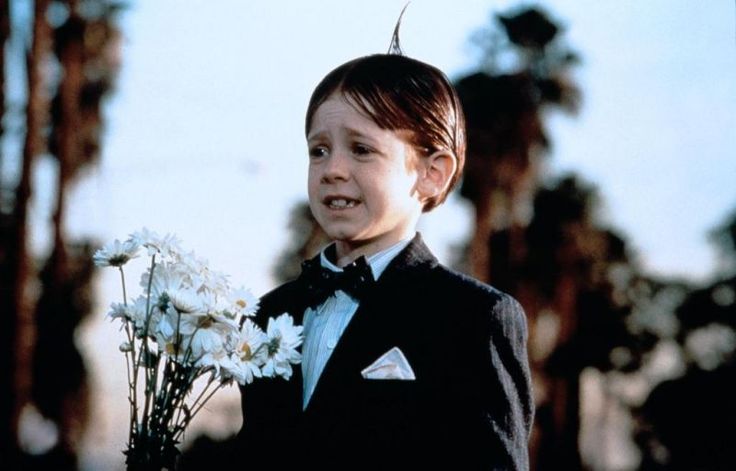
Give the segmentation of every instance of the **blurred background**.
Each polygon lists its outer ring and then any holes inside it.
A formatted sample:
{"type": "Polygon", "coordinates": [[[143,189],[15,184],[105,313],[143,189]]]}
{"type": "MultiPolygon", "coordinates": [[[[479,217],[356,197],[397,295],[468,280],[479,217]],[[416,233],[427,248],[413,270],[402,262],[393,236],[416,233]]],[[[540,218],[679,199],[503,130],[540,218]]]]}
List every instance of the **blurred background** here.
{"type": "MultiPolygon", "coordinates": [[[[736,460],[736,362],[736,6],[733,1],[633,0],[519,2],[414,0],[403,19],[401,34],[404,53],[444,69],[459,89],[468,119],[469,155],[462,185],[444,206],[425,216],[419,229],[441,261],[517,296],[527,312],[537,411],[531,446],[533,470],[732,469],[736,460]]],[[[41,0],[0,0],[0,316],[0,462],[9,469],[122,469],[127,429],[126,383],[121,331],[105,317],[109,304],[122,296],[116,273],[92,267],[91,255],[100,244],[145,226],[160,233],[173,232],[213,266],[260,295],[296,272],[299,261],[324,243],[305,206],[307,158],[302,119],[312,89],[328,71],[353,57],[385,51],[404,0],[302,2],[41,0]]],[[[189,469],[236,452],[228,440],[241,426],[237,388],[221,392],[194,423],[183,446],[189,469]]]]}

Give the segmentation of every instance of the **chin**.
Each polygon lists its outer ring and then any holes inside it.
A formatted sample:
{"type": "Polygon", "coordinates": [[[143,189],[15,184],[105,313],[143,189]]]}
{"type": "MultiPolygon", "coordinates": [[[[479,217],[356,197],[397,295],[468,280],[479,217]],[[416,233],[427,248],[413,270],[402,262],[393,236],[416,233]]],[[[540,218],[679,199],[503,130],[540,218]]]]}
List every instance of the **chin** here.
{"type": "Polygon", "coordinates": [[[344,228],[333,228],[335,229],[325,231],[329,238],[333,241],[344,243],[353,247],[358,247],[370,243],[373,239],[364,235],[359,231],[355,229],[351,230],[344,228]]]}
{"type": "Polygon", "coordinates": [[[325,232],[331,240],[336,241],[347,242],[351,243],[358,242],[359,238],[355,232],[337,229],[338,230],[332,229],[334,230],[325,230],[325,232]]]}

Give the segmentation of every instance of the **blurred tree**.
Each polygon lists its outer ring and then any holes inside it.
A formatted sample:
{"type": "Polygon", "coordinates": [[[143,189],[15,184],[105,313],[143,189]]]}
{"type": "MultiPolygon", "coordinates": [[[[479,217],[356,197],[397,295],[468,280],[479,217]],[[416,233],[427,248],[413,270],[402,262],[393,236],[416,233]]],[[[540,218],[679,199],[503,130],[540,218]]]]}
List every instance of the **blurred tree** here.
{"type": "Polygon", "coordinates": [[[684,375],[657,384],[640,407],[636,409],[638,420],[637,441],[641,445],[643,456],[641,470],[719,470],[732,469],[736,459],[736,435],[732,432],[736,426],[736,329],[736,261],[736,211],[722,225],[711,233],[720,250],[723,262],[715,281],[702,288],[692,290],[675,310],[677,329],[672,337],[680,348],[685,364],[684,375]]]}
{"type": "Polygon", "coordinates": [[[717,271],[724,276],[728,276],[736,273],[736,209],[726,218],[726,220],[723,224],[711,231],[710,238],[715,245],[719,255],[719,267],[717,267],[717,271]]]}
{"type": "Polygon", "coordinates": [[[308,202],[299,202],[291,210],[288,227],[291,234],[290,244],[279,257],[273,269],[276,281],[280,284],[298,277],[301,271],[301,262],[316,255],[320,249],[330,242],[327,236],[316,221],[310,209],[308,202]]]}
{"type": "MultiPolygon", "coordinates": [[[[543,112],[552,106],[573,113],[579,108],[580,92],[567,76],[570,67],[578,62],[578,56],[564,45],[559,36],[561,28],[539,8],[520,8],[494,17],[498,27],[492,26],[478,37],[483,53],[481,70],[458,80],[456,84],[466,116],[468,140],[466,167],[460,193],[475,206],[475,227],[469,250],[469,272],[480,280],[489,281],[491,257],[486,242],[494,231],[526,224],[528,217],[530,200],[539,181],[540,157],[550,144],[543,122],[543,112]]],[[[521,246],[518,231],[511,232],[511,257],[518,257],[521,246]]]]}
{"type": "MultiPolygon", "coordinates": [[[[541,181],[541,159],[551,142],[544,126],[544,111],[555,107],[571,113],[578,111],[581,92],[568,76],[569,69],[579,61],[577,55],[560,40],[561,27],[538,7],[523,7],[495,16],[495,25],[477,37],[483,53],[481,70],[457,80],[456,85],[466,115],[468,139],[467,162],[460,193],[475,206],[475,225],[468,249],[468,269],[473,276],[514,294],[526,309],[530,323],[530,354],[539,409],[531,451],[532,464],[539,469],[578,469],[582,467],[577,443],[579,399],[579,374],[588,358],[579,356],[580,350],[591,346],[580,343],[580,329],[600,329],[602,323],[610,323],[620,330],[619,311],[623,309],[611,297],[606,272],[610,264],[626,260],[623,240],[612,232],[596,227],[591,216],[594,204],[592,191],[580,185],[575,178],[562,179],[555,188],[537,191],[541,181]],[[588,310],[601,313],[594,319],[579,314],[588,310]]],[[[595,361],[604,362],[605,352],[597,352],[595,361]]]]}
{"type": "Polygon", "coordinates": [[[513,241],[513,228],[495,232],[490,238],[489,249],[494,256],[490,267],[495,286],[516,296],[525,308],[529,322],[529,346],[537,406],[537,413],[531,451],[535,469],[582,469],[578,440],[580,429],[580,377],[583,369],[591,366],[603,372],[615,367],[631,368],[635,357],[631,355],[624,361],[611,356],[611,352],[618,348],[630,351],[638,348],[625,326],[632,304],[627,292],[635,270],[628,258],[625,240],[612,230],[601,226],[595,217],[597,197],[593,188],[582,183],[575,176],[563,176],[550,187],[539,189],[534,197],[532,219],[527,227],[520,231],[521,241],[513,241]],[[512,243],[518,244],[516,257],[510,256],[512,243]]]}
{"type": "MultiPolygon", "coordinates": [[[[29,266],[27,241],[28,207],[31,194],[31,179],[34,163],[45,147],[43,130],[47,122],[48,100],[44,91],[48,85],[44,80],[43,70],[44,60],[51,47],[50,31],[45,15],[49,4],[49,0],[39,0],[34,3],[31,48],[27,56],[27,83],[26,130],[20,175],[10,203],[4,202],[1,207],[4,211],[9,208],[9,212],[3,214],[4,222],[0,253],[2,264],[0,310],[6,318],[6,326],[1,332],[0,344],[4,350],[0,355],[0,390],[5,396],[1,402],[2,406],[0,445],[0,460],[13,466],[21,460],[17,441],[20,415],[29,395],[30,385],[30,361],[33,336],[30,301],[27,292],[29,281],[29,266]]],[[[8,72],[6,67],[2,70],[4,78],[8,72]]],[[[7,196],[9,192],[3,191],[2,195],[7,196]]],[[[7,19],[9,23],[9,7],[7,19]]]]}
{"type": "MultiPolygon", "coordinates": [[[[3,277],[10,289],[2,291],[2,311],[14,327],[6,332],[8,353],[3,359],[8,362],[8,376],[1,379],[10,393],[7,411],[3,410],[3,457],[8,457],[7,463],[19,463],[21,456],[18,441],[21,413],[29,404],[54,423],[59,434],[55,448],[46,454],[53,459],[27,461],[35,467],[67,468],[76,466],[76,453],[86,421],[87,401],[86,368],[74,340],[75,330],[91,308],[92,248],[88,242],[69,242],[64,230],[66,195],[82,169],[98,159],[102,119],[101,100],[110,89],[119,65],[119,34],[114,24],[114,17],[120,7],[117,3],[103,0],[37,0],[34,4],[31,50],[27,52],[28,90],[25,116],[27,124],[17,187],[11,198],[4,190],[2,237],[3,277]],[[32,193],[31,185],[34,162],[44,156],[52,157],[58,170],[52,221],[52,248],[42,272],[35,272],[28,247],[28,206],[32,193]]],[[[7,16],[8,24],[23,36],[23,24],[7,16]]]]}
{"type": "MultiPolygon", "coordinates": [[[[475,228],[467,249],[467,268],[474,276],[516,296],[526,310],[529,322],[529,349],[537,406],[537,413],[530,450],[533,469],[582,469],[588,466],[606,466],[602,451],[607,444],[599,443],[598,457],[583,459],[580,442],[582,374],[587,367],[600,371],[604,400],[636,407],[611,386],[615,375],[640,374],[652,365],[653,352],[664,336],[673,335],[674,310],[691,288],[685,283],[644,277],[631,258],[624,237],[602,224],[597,216],[597,192],[575,176],[564,176],[542,188],[541,159],[552,143],[544,127],[544,112],[555,108],[575,114],[580,105],[580,91],[568,76],[569,68],[579,62],[577,55],[560,41],[561,27],[538,7],[523,7],[495,17],[500,28],[492,28],[477,37],[483,52],[481,70],[458,80],[456,84],[466,114],[468,138],[467,164],[460,193],[475,206],[475,228]]],[[[662,378],[644,377],[650,387],[662,378]]]]}

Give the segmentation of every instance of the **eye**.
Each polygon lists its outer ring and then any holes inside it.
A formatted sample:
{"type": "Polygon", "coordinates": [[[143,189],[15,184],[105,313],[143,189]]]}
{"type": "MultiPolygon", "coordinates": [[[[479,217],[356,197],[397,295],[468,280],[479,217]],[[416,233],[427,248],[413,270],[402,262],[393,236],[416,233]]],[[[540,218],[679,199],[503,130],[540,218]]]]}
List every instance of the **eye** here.
{"type": "Polygon", "coordinates": [[[366,155],[373,153],[374,151],[372,148],[364,144],[359,143],[355,143],[352,147],[352,151],[354,154],[359,156],[366,155]]]}
{"type": "Polygon", "coordinates": [[[312,158],[317,158],[326,156],[328,153],[328,148],[324,145],[314,145],[309,148],[309,156],[312,158]]]}

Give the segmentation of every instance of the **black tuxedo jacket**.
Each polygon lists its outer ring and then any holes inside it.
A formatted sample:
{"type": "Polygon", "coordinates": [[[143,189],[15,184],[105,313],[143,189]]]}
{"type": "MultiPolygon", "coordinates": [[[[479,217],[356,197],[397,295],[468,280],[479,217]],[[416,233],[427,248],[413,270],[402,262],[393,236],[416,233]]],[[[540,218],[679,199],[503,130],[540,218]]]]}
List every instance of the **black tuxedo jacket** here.
{"type": "MultiPolygon", "coordinates": [[[[528,469],[528,440],[533,411],[526,345],[526,320],[522,308],[511,296],[440,265],[417,234],[410,244],[391,261],[366,300],[362,301],[327,363],[306,409],[302,410],[302,365],[295,365],[291,380],[261,378],[241,388],[243,423],[238,442],[245,464],[277,469],[416,469],[425,465],[434,469],[447,462],[454,469],[528,469]],[[414,370],[416,380],[371,380],[361,377],[361,371],[393,347],[399,347],[414,370]]],[[[262,297],[257,322],[265,324],[267,319],[288,311],[302,325],[301,283],[292,280],[262,297]]]]}

